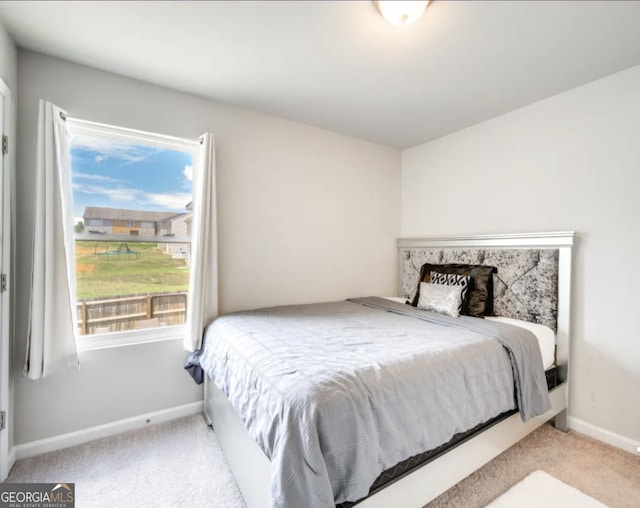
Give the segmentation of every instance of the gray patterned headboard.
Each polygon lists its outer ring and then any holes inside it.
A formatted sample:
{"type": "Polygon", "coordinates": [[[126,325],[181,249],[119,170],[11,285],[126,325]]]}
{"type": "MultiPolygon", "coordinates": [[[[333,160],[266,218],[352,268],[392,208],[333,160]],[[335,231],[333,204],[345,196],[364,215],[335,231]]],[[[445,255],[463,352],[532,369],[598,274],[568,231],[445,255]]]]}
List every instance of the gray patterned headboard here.
{"type": "MultiPolygon", "coordinates": [[[[483,264],[497,267],[498,273],[494,275],[494,314],[545,324],[556,331],[556,355],[555,362],[558,369],[558,380],[567,383],[570,352],[570,330],[572,262],[575,232],[571,231],[558,232],[398,239],[399,280],[401,293],[406,297],[412,296],[417,286],[421,264],[426,262],[443,263],[483,264]]],[[[561,424],[564,429],[567,425],[565,412],[561,424]]]]}
{"type": "Polygon", "coordinates": [[[421,266],[425,263],[443,264],[448,263],[479,264],[497,267],[498,271],[494,276],[494,315],[518,319],[543,324],[557,331],[559,249],[521,248],[444,248],[400,247],[401,291],[403,296],[409,299],[413,298],[417,288],[421,266]]]}

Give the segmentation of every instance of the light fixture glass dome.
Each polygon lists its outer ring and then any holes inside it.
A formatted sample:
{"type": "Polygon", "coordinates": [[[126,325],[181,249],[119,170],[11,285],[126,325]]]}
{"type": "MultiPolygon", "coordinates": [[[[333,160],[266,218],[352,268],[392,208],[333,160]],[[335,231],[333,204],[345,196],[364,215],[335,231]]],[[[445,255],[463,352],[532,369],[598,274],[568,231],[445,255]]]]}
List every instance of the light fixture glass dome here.
{"type": "Polygon", "coordinates": [[[374,3],[381,15],[390,23],[394,25],[406,25],[417,21],[425,10],[430,0],[409,0],[405,1],[399,0],[375,0],[374,3]]]}

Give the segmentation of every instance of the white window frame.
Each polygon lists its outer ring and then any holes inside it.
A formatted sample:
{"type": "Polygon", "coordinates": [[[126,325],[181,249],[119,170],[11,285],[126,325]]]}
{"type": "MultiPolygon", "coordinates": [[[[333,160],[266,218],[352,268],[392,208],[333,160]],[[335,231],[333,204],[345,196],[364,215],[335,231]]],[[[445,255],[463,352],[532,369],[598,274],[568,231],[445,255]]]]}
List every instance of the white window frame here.
{"type": "MultiPolygon", "coordinates": [[[[197,160],[200,144],[199,139],[187,139],[103,124],[67,117],[67,127],[72,134],[98,136],[115,141],[124,141],[141,145],[191,153],[194,165],[197,160]]],[[[171,340],[182,340],[187,330],[186,324],[171,326],[163,326],[154,328],[86,335],[81,335],[77,342],[78,351],[84,351],[134,345],[171,340]]],[[[93,234],[86,232],[74,234],[74,240],[86,240],[106,242],[115,242],[119,241],[141,243],[192,243],[192,239],[188,237],[166,236],[146,236],[133,240],[130,234],[93,234]]]]}

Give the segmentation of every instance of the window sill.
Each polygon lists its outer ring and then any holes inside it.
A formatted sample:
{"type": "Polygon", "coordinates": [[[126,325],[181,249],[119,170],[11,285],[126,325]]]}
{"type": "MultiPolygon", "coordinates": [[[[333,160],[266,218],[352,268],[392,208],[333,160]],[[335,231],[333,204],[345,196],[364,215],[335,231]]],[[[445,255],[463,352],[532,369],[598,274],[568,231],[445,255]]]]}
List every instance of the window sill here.
{"type": "Polygon", "coordinates": [[[110,348],[136,345],[157,342],[173,340],[182,340],[186,331],[186,325],[169,326],[138,330],[81,336],[78,340],[77,348],[79,352],[110,348]]]}

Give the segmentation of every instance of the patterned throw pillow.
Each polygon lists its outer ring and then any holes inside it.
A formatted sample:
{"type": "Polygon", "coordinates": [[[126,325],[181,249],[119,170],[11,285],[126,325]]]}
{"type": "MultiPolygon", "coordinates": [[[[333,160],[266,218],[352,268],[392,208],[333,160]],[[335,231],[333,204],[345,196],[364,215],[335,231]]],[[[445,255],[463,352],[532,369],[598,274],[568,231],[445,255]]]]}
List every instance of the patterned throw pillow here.
{"type": "Polygon", "coordinates": [[[458,317],[460,306],[462,301],[461,296],[461,286],[437,284],[422,282],[420,284],[420,294],[417,306],[418,309],[430,311],[448,315],[452,317],[458,317]]]}
{"type": "MultiPolygon", "coordinates": [[[[421,266],[419,282],[429,282],[430,278],[430,272],[447,273],[461,275],[470,276],[469,288],[466,299],[463,300],[463,305],[461,314],[475,317],[482,318],[486,315],[493,315],[493,274],[497,272],[497,268],[492,266],[478,265],[454,264],[436,264],[426,263],[421,266]]],[[[418,286],[416,293],[410,304],[416,308],[419,297],[420,286],[418,286]]]]}
{"type": "Polygon", "coordinates": [[[461,286],[461,301],[459,309],[460,313],[462,311],[462,307],[468,291],[470,280],[470,276],[447,273],[443,273],[432,271],[429,277],[429,282],[435,284],[439,284],[451,286],[461,286]]]}

